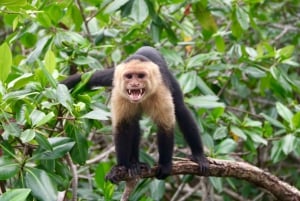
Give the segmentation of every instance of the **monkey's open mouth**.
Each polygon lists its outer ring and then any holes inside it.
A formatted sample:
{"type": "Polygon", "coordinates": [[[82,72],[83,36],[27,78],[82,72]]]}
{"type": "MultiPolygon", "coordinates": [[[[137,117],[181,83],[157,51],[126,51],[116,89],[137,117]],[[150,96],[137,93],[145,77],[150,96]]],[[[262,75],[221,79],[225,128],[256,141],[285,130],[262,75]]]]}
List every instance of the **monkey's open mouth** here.
{"type": "Polygon", "coordinates": [[[139,89],[127,89],[127,92],[129,97],[131,101],[136,102],[140,100],[144,94],[145,93],[145,89],[143,88],[139,89]]]}

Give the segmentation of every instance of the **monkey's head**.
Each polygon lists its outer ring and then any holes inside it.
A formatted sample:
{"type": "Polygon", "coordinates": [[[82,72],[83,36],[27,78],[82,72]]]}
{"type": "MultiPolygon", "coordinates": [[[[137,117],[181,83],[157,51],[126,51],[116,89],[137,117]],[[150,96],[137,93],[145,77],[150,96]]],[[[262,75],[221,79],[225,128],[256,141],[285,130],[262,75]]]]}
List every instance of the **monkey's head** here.
{"type": "Polygon", "coordinates": [[[157,87],[159,86],[161,74],[160,75],[159,69],[157,65],[151,62],[147,61],[132,60],[121,64],[116,67],[114,78],[114,89],[112,90],[117,90],[121,95],[133,103],[139,103],[145,100],[151,95],[157,91],[157,87]]]}

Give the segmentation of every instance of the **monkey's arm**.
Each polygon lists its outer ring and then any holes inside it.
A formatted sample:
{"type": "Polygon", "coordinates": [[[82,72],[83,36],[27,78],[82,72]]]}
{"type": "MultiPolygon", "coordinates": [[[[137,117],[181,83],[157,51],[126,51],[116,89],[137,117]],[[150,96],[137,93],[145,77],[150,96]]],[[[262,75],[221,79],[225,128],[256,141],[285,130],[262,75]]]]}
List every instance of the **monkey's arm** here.
{"type": "MultiPolygon", "coordinates": [[[[98,86],[112,86],[113,77],[114,73],[114,68],[111,68],[103,70],[98,70],[93,73],[91,77],[87,82],[87,88],[90,89],[93,87],[98,86]]],[[[67,86],[69,90],[70,89],[73,88],[80,82],[82,78],[82,74],[76,74],[69,76],[69,77],[61,82],[63,84],[67,86]]]]}

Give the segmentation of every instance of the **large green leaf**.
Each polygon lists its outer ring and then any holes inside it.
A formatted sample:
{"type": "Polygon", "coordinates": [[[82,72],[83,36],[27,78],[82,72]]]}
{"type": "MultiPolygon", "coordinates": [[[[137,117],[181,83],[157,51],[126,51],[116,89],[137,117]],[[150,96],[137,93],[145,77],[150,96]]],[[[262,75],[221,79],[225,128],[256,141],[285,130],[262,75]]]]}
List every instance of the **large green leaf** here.
{"type": "Polygon", "coordinates": [[[25,0],[1,0],[0,2],[0,6],[15,7],[21,7],[26,5],[27,3],[27,1],[25,0]]]}
{"type": "Polygon", "coordinates": [[[77,125],[68,122],[65,127],[65,131],[68,135],[70,137],[76,142],[75,146],[72,148],[71,153],[72,160],[76,163],[80,164],[84,164],[88,157],[88,143],[86,138],[83,133],[85,129],[80,127],[77,125]]]}
{"type": "Polygon", "coordinates": [[[0,53],[1,57],[0,62],[0,67],[1,71],[0,72],[0,81],[5,82],[8,76],[11,71],[12,59],[12,54],[10,49],[7,43],[3,43],[0,47],[0,53]]]}
{"type": "Polygon", "coordinates": [[[130,17],[132,17],[137,23],[141,23],[147,18],[149,13],[147,5],[145,1],[143,0],[134,0],[131,11],[130,17]]]}
{"type": "Polygon", "coordinates": [[[105,11],[105,13],[109,13],[113,12],[117,10],[122,6],[128,2],[130,0],[114,0],[116,1],[112,1],[106,6],[105,11]]]}
{"type": "Polygon", "coordinates": [[[110,113],[106,111],[99,108],[97,109],[92,111],[82,116],[81,118],[93,119],[98,120],[108,120],[108,118],[110,115],[110,113]]]}
{"type": "Polygon", "coordinates": [[[30,188],[32,191],[33,196],[40,200],[47,201],[56,201],[57,199],[57,193],[58,195],[56,184],[53,183],[46,171],[40,169],[34,168],[26,168],[26,173],[25,178],[26,186],[30,188]]]}
{"type": "Polygon", "coordinates": [[[282,149],[285,155],[287,155],[293,151],[296,147],[295,148],[296,142],[295,144],[296,140],[296,137],[294,135],[290,134],[289,134],[285,136],[281,139],[282,143],[282,149]]]}
{"type": "Polygon", "coordinates": [[[230,139],[226,139],[222,141],[216,148],[216,153],[219,154],[228,154],[234,152],[235,148],[236,150],[237,144],[234,140],[230,139]]]}
{"type": "Polygon", "coordinates": [[[0,180],[5,180],[10,178],[14,176],[19,172],[20,168],[20,164],[15,162],[15,161],[7,157],[2,156],[1,158],[0,156],[0,180]]]}
{"type": "Polygon", "coordinates": [[[56,58],[54,53],[52,52],[54,51],[48,50],[46,54],[44,59],[45,61],[45,66],[48,71],[48,72],[52,74],[55,69],[56,65],[56,58]]]}
{"type": "Polygon", "coordinates": [[[195,89],[197,81],[197,75],[195,71],[190,71],[192,72],[188,72],[181,75],[178,81],[179,81],[180,85],[182,88],[182,92],[185,94],[195,89]]]}
{"type": "Polygon", "coordinates": [[[289,123],[291,123],[291,119],[292,121],[293,114],[286,106],[279,102],[276,103],[276,108],[278,113],[283,119],[289,123]]]}
{"type": "Polygon", "coordinates": [[[71,138],[65,137],[52,137],[54,138],[49,138],[48,140],[52,147],[52,150],[44,150],[44,149],[36,151],[33,157],[35,159],[39,159],[48,160],[60,158],[64,156],[65,154],[71,150],[75,143],[71,138]]]}
{"type": "Polygon", "coordinates": [[[3,201],[26,201],[26,197],[27,198],[31,191],[30,189],[25,189],[26,188],[22,189],[13,189],[6,192],[0,196],[0,200],[3,201]]]}
{"type": "Polygon", "coordinates": [[[219,107],[225,107],[225,104],[221,102],[218,102],[218,99],[220,99],[216,96],[206,95],[208,96],[198,96],[187,99],[186,102],[196,107],[209,109],[219,107]]]}

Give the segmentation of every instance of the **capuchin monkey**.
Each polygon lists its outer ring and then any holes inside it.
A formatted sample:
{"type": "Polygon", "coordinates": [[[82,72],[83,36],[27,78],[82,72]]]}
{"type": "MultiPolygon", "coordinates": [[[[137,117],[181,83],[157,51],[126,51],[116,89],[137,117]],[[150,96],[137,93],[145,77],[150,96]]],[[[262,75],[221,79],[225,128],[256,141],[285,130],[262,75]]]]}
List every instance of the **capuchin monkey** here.
{"type": "MultiPolygon", "coordinates": [[[[165,61],[161,54],[155,49],[151,47],[146,46],[139,49],[122,63],[113,68],[105,70],[97,71],[93,74],[87,84],[87,87],[100,86],[113,86],[111,100],[112,125],[117,159],[117,167],[125,167],[131,175],[138,175],[144,164],[139,162],[140,127],[138,122],[143,114],[149,115],[157,126],[157,140],[159,156],[158,165],[156,176],[159,179],[164,179],[171,174],[172,166],[172,158],[174,142],[174,129],[177,120],[180,129],[192,152],[192,160],[199,164],[200,172],[204,175],[208,175],[208,161],[204,154],[203,147],[200,136],[200,132],[194,119],[184,103],[183,96],[179,84],[168,69],[165,61]]],[[[69,89],[75,86],[81,79],[81,74],[76,74],[61,82],[66,85],[69,89]]],[[[108,178],[111,182],[115,183],[117,178],[112,177],[108,178]]]]}

